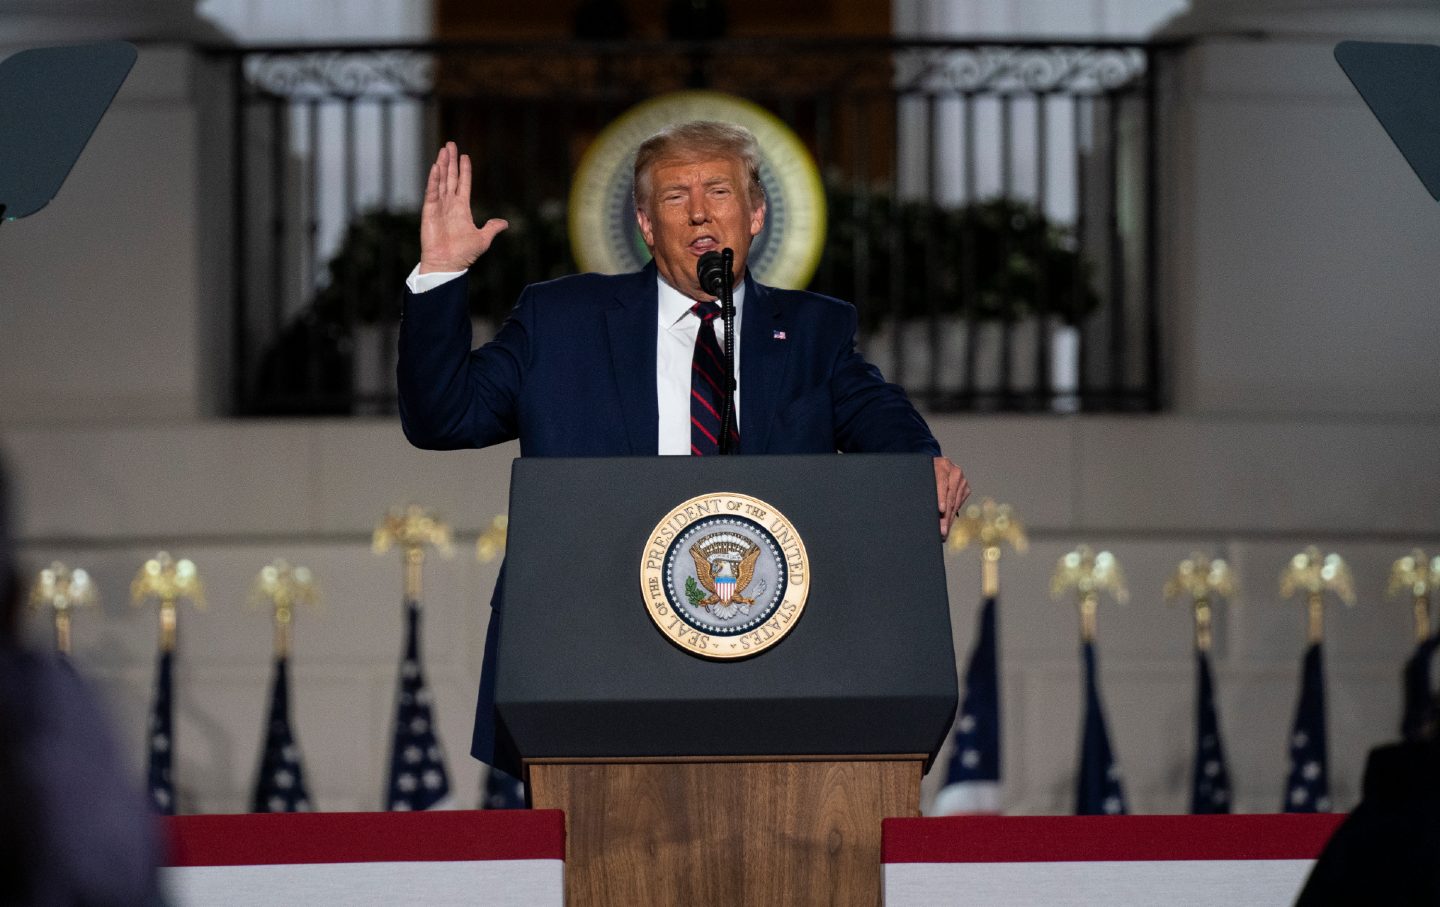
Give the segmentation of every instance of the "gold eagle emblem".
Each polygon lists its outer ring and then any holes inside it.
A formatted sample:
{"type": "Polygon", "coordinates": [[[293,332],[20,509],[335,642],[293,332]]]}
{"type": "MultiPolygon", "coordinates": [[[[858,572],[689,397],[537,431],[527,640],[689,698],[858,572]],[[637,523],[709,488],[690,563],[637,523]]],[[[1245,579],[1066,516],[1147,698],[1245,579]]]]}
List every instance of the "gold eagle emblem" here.
{"type": "MultiPolygon", "coordinates": [[[[697,607],[707,608],[721,603],[722,599],[716,588],[716,575],[725,575],[732,569],[730,559],[717,559],[714,564],[697,544],[690,547],[689,552],[694,560],[698,581],[708,594],[706,598],[697,603],[697,607]]],[[[742,595],[754,576],[755,568],[761,549],[757,546],[752,546],[734,567],[734,590],[729,598],[730,604],[749,605],[754,603],[754,599],[742,595]]]]}

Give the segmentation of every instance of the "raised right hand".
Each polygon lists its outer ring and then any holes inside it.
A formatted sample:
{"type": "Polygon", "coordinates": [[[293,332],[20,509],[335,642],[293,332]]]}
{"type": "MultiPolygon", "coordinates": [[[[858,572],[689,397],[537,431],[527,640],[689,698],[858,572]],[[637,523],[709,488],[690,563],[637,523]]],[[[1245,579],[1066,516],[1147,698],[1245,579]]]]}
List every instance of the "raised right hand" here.
{"type": "Polygon", "coordinates": [[[472,167],[469,155],[460,155],[454,142],[447,142],[441,149],[429,173],[421,215],[421,248],[420,273],[462,271],[467,269],[489,248],[495,237],[509,226],[504,219],[489,219],[482,227],[476,228],[470,206],[472,167]]]}

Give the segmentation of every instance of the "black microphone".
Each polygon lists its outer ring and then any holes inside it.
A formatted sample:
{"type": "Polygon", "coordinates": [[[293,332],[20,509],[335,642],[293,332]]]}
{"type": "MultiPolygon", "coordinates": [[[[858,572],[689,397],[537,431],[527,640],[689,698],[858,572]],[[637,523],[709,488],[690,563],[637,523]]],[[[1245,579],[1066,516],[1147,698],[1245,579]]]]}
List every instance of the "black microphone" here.
{"type": "MultiPolygon", "coordinates": [[[[717,251],[705,252],[699,259],[697,266],[697,277],[702,288],[706,292],[718,297],[722,295],[722,289],[726,281],[727,269],[722,253],[717,251]]],[[[733,284],[733,275],[730,282],[733,284]]]]}

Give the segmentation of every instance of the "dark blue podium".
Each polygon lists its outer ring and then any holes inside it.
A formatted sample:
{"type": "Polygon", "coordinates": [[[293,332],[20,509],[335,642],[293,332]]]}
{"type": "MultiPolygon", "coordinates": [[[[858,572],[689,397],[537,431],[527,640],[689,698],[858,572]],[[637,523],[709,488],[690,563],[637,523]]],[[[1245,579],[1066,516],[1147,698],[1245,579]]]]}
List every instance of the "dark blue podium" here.
{"type": "Polygon", "coordinates": [[[501,725],[523,761],[534,807],[565,809],[568,823],[567,891],[569,904],[879,903],[880,819],[918,815],[920,777],[950,728],[957,702],[957,683],[931,459],[925,455],[836,455],[824,456],[688,458],[518,459],[512,473],[509,541],[501,611],[496,696],[501,725]],[[739,569],[753,591],[783,586],[786,562],[807,588],[804,607],[782,638],[752,655],[713,613],[732,613],[712,590],[710,608],[687,607],[680,592],[659,603],[712,635],[709,650],[691,652],[652,613],[658,596],[641,583],[644,567],[688,589],[692,605],[717,586],[701,548],[717,552],[715,576],[739,569]],[[781,542],[735,540],[735,525],[680,504],[736,497],[763,502],[781,542]],[[746,546],[776,549],[771,567],[740,564],[746,546]],[[801,577],[790,533],[801,539],[807,560],[801,577]],[[740,657],[706,657],[727,646],[740,657]]]}

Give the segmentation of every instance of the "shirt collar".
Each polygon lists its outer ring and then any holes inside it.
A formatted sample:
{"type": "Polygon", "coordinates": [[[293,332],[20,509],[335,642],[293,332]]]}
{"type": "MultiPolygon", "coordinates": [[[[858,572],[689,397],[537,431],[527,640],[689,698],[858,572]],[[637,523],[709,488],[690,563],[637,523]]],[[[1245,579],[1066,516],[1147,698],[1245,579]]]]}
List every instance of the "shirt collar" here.
{"type": "MultiPolygon", "coordinates": [[[[658,309],[659,323],[668,328],[677,324],[685,317],[696,302],[666,282],[657,272],[658,296],[658,309]]],[[[745,283],[742,279],[735,286],[732,293],[737,315],[740,313],[745,295],[745,283]]]]}

